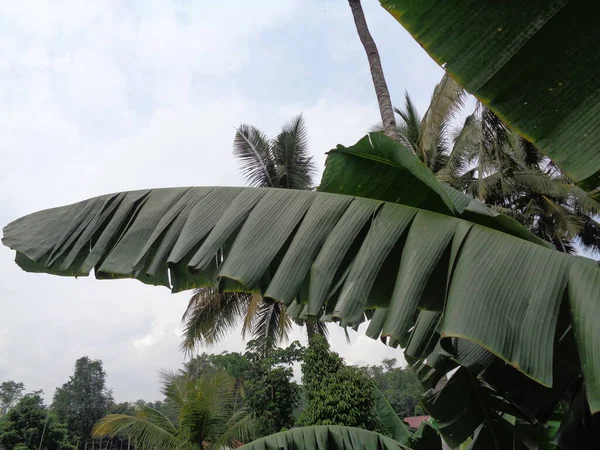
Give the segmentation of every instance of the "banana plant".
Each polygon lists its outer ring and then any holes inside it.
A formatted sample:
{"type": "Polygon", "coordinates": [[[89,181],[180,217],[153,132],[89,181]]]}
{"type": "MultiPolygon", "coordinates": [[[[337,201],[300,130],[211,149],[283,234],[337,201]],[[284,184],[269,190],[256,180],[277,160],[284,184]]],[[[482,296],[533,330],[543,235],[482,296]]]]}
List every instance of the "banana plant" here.
{"type": "MultiPolygon", "coordinates": [[[[4,228],[3,243],[16,251],[16,261],[24,270],[70,276],[86,276],[93,270],[97,278],[135,278],[147,284],[168,286],[173,292],[210,285],[222,291],[260,292],[266,298],[282,302],[299,317],[326,317],[344,326],[357,326],[369,320],[368,335],[405,348],[408,359],[417,367],[425,385],[435,388],[448,372],[460,365],[472,375],[473,390],[501,399],[499,418],[510,424],[507,415],[541,425],[554,404],[582,390],[586,407],[592,414],[600,411],[600,303],[600,268],[595,261],[559,252],[512,219],[439,182],[411,151],[380,133],[371,133],[350,148],[339,146],[329,154],[319,192],[255,188],[207,187],[157,189],[110,194],[67,206],[38,212],[17,220],[4,228]]],[[[461,427],[461,433],[453,442],[471,435],[480,440],[488,435],[477,429],[488,424],[493,401],[484,404],[483,412],[461,427]]],[[[518,430],[501,422],[500,431],[519,437],[518,430]]],[[[452,440],[453,431],[440,424],[441,435],[452,440]]],[[[434,389],[428,402],[432,405],[442,398],[434,389]]],[[[441,402],[461,417],[451,402],[441,402]]],[[[438,410],[429,406],[434,419],[438,410]]]]}

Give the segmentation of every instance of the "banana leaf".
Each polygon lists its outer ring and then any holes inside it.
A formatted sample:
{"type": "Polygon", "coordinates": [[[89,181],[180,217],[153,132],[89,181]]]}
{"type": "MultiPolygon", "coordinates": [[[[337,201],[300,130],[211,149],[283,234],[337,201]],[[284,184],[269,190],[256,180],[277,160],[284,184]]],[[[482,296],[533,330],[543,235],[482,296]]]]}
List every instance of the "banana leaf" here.
{"type": "Polygon", "coordinates": [[[449,75],[486,105],[508,124],[548,156],[572,179],[596,199],[600,199],[600,149],[597,144],[600,139],[600,28],[597,23],[597,15],[592,3],[584,3],[573,0],[531,0],[521,6],[510,2],[490,0],[380,0],[381,5],[390,12],[429,54],[449,75]]]}
{"type": "Polygon", "coordinates": [[[268,436],[254,441],[241,447],[242,450],[315,450],[319,449],[338,450],[388,450],[409,449],[392,439],[377,433],[358,428],[338,426],[313,426],[293,429],[268,436]]]}
{"type": "Polygon", "coordinates": [[[378,387],[374,386],[373,390],[376,404],[375,406],[377,418],[387,431],[388,435],[401,444],[406,444],[412,436],[408,426],[398,416],[384,395],[378,387]]]}
{"type": "Polygon", "coordinates": [[[418,207],[349,195],[320,192],[251,188],[172,188],[118,193],[97,197],[76,204],[38,212],[14,221],[4,228],[3,243],[17,252],[16,261],[24,270],[82,277],[93,271],[97,278],[136,278],[145,283],[167,286],[176,291],[209,285],[225,290],[261,291],[268,297],[289,305],[297,299],[316,315],[327,311],[343,325],[355,326],[365,321],[365,310],[385,308],[380,334],[403,343],[423,310],[444,312],[438,331],[446,351],[453,351],[455,340],[474,343],[544,386],[553,386],[553,347],[561,302],[566,302],[586,384],[587,397],[592,413],[600,411],[600,301],[600,270],[596,261],[563,254],[491,222],[479,225],[476,212],[466,218],[460,208],[450,209],[437,187],[421,184],[418,190],[437,190],[437,197],[424,191],[418,207]]]}

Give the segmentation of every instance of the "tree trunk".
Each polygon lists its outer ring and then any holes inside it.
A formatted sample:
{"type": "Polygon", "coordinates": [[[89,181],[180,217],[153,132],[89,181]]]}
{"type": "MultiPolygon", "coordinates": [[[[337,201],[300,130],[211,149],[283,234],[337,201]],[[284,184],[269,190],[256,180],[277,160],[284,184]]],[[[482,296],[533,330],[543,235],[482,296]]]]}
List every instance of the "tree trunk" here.
{"type": "Polygon", "coordinates": [[[309,346],[310,342],[313,335],[318,333],[318,331],[317,327],[315,323],[307,319],[305,322],[309,346]]]}
{"type": "Polygon", "coordinates": [[[385,79],[379,54],[375,43],[369,31],[361,4],[360,0],[348,0],[353,14],[354,20],[359,37],[367,55],[368,60],[381,115],[383,128],[385,135],[395,140],[399,140],[391,99],[385,79]]]}

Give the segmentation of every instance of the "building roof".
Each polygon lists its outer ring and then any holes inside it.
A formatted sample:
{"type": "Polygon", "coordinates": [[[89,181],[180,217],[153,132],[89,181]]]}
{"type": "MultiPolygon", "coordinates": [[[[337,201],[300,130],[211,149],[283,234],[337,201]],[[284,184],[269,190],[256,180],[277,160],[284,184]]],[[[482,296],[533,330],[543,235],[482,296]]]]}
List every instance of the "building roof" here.
{"type": "Polygon", "coordinates": [[[403,420],[412,428],[419,428],[420,424],[430,419],[430,416],[426,415],[421,415],[423,416],[415,416],[405,417],[403,420]]]}

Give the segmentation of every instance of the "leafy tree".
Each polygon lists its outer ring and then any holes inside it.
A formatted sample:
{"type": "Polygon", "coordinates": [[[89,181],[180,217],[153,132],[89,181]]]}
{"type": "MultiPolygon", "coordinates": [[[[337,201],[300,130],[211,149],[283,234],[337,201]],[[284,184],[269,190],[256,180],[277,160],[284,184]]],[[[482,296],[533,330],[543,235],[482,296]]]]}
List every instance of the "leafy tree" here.
{"type": "Polygon", "coordinates": [[[306,398],[306,408],[302,413],[299,420],[302,425],[339,425],[362,428],[370,430],[377,430],[382,428],[377,419],[375,408],[374,382],[364,374],[358,368],[346,366],[342,358],[336,353],[330,351],[328,343],[320,335],[315,335],[304,357],[302,365],[302,377],[306,398]]]}
{"type": "Polygon", "coordinates": [[[275,348],[265,357],[262,352],[261,344],[256,341],[249,341],[245,354],[233,353],[227,353],[213,356],[215,365],[226,370],[238,381],[238,385],[243,393],[243,404],[253,416],[257,425],[256,431],[259,436],[264,436],[292,427],[294,423],[294,414],[300,399],[300,393],[299,386],[293,380],[293,373],[291,365],[302,358],[304,348],[296,341],[285,348],[275,348]]]}
{"type": "Polygon", "coordinates": [[[82,357],[76,361],[73,374],[68,382],[55,391],[52,407],[59,419],[66,424],[68,429],[76,439],[86,440],[90,438],[94,423],[106,414],[113,403],[112,392],[106,386],[106,373],[103,369],[101,360],[93,360],[87,357],[82,357]]]}
{"type": "Polygon", "coordinates": [[[188,361],[183,364],[183,372],[187,374],[193,378],[198,378],[204,375],[212,375],[216,372],[217,368],[214,362],[214,355],[205,353],[203,353],[193,357],[188,361]]]}
{"type": "Polygon", "coordinates": [[[415,415],[423,410],[418,405],[424,391],[414,370],[410,368],[406,368],[396,367],[398,361],[394,358],[387,358],[383,360],[381,365],[373,365],[362,368],[375,382],[378,387],[382,392],[398,416],[402,418],[415,415]]]}
{"type": "Polygon", "coordinates": [[[60,423],[52,412],[45,406],[39,393],[24,395],[8,412],[0,421],[0,447],[9,450],[23,449],[36,450],[40,447],[49,450],[66,450],[74,448],[68,442],[68,432],[65,425],[60,423]]]}
{"type": "MultiPolygon", "coordinates": [[[[270,349],[282,342],[287,341],[293,322],[282,302],[265,302],[261,295],[243,292],[220,292],[218,288],[204,287],[195,291],[182,318],[184,325],[183,349],[190,352],[198,345],[213,345],[221,339],[238,323],[242,321],[242,336],[249,334],[262,345],[262,352],[266,354],[270,349]]],[[[258,129],[250,125],[243,124],[237,129],[234,141],[234,154],[239,160],[243,176],[251,186],[289,189],[310,190],[314,184],[313,177],[316,169],[312,159],[308,154],[308,146],[307,133],[303,118],[299,115],[286,124],[276,138],[270,139],[258,129]]],[[[325,325],[296,319],[300,324],[305,324],[309,335],[315,332],[325,333],[325,325]]]]}
{"type": "Polygon", "coordinates": [[[294,413],[299,401],[299,386],[293,380],[293,371],[291,365],[301,359],[304,349],[297,341],[286,348],[276,348],[265,357],[262,356],[260,343],[250,341],[245,357],[250,361],[246,387],[246,400],[248,407],[255,415],[258,425],[258,432],[263,436],[278,432],[293,426],[294,422],[294,413]]]}
{"type": "Polygon", "coordinates": [[[112,404],[109,408],[109,412],[112,414],[127,414],[131,415],[134,414],[136,405],[133,403],[127,402],[124,402],[120,403],[116,403],[112,404]]]}
{"type": "Polygon", "coordinates": [[[474,167],[464,173],[461,179],[466,192],[477,197],[495,209],[515,219],[531,230],[534,234],[551,243],[560,251],[576,254],[576,245],[591,251],[600,251],[600,224],[595,218],[600,209],[600,203],[592,199],[566,176],[546,157],[530,143],[511,130],[496,116],[490,111],[484,108],[481,114],[481,142],[472,158],[474,167]]]}
{"type": "Polygon", "coordinates": [[[20,399],[25,388],[23,383],[10,380],[3,382],[0,386],[0,416],[7,413],[10,408],[20,399]]]}
{"type": "Polygon", "coordinates": [[[164,413],[146,404],[137,403],[135,415],[123,414],[110,414],[100,420],[95,424],[93,433],[95,437],[109,436],[113,437],[118,435],[129,437],[138,449],[153,448],[162,448],[219,449],[226,445],[232,446],[248,440],[252,429],[251,417],[243,410],[234,411],[235,382],[232,377],[221,371],[211,376],[202,376],[194,378],[187,375],[164,374],[163,392],[166,398],[163,404],[164,413]]]}

